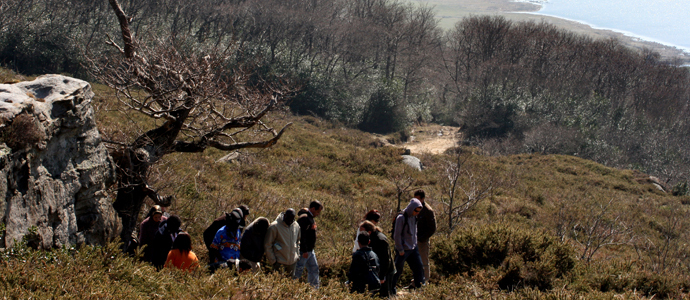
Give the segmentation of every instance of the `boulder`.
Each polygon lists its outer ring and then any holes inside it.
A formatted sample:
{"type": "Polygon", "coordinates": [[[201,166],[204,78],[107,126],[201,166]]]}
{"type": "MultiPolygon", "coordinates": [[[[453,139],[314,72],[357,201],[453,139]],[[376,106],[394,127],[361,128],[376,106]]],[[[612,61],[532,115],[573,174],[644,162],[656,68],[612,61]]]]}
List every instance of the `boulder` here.
{"type": "Polygon", "coordinates": [[[84,81],[59,75],[44,75],[32,81],[0,85],[0,174],[0,222],[5,223],[5,231],[0,246],[11,247],[29,233],[41,249],[84,243],[91,244],[103,244],[118,235],[120,226],[117,215],[105,190],[115,182],[115,167],[96,127],[94,111],[90,103],[94,95],[89,84],[84,81]]]}
{"type": "Polygon", "coordinates": [[[419,171],[423,171],[423,166],[421,160],[418,158],[414,156],[408,155],[402,155],[403,160],[401,161],[405,164],[419,171]]]}

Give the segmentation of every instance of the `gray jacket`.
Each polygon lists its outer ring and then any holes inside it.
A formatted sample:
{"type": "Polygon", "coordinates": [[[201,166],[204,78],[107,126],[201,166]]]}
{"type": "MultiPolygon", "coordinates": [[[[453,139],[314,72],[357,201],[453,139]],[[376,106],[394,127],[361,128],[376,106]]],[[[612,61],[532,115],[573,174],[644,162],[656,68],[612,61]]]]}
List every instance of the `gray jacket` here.
{"type": "Polygon", "coordinates": [[[416,248],[417,244],[417,218],[413,214],[415,209],[422,206],[421,202],[417,199],[413,198],[408,205],[403,211],[405,213],[397,216],[396,220],[394,236],[396,253],[402,252],[406,250],[412,250],[416,248]],[[407,224],[403,223],[407,220],[407,224]]]}

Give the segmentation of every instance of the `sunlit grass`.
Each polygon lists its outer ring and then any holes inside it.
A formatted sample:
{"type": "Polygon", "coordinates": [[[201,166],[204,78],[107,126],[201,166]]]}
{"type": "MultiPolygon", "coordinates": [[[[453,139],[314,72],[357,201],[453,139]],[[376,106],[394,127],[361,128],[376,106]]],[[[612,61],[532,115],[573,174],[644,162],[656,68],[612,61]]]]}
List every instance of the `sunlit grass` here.
{"type": "MultiPolygon", "coordinates": [[[[263,273],[239,276],[225,271],[210,275],[202,270],[190,274],[169,270],[159,272],[135,259],[121,255],[114,245],[38,252],[25,249],[5,249],[0,266],[0,298],[134,299],[151,298],[195,299],[219,298],[248,299],[325,298],[344,299],[353,297],[342,284],[350,261],[350,251],[357,224],[369,209],[382,211],[381,226],[387,234],[396,209],[396,189],[387,175],[402,171],[401,150],[393,147],[378,147],[372,135],[312,117],[299,117],[278,113],[271,117],[295,123],[276,146],[269,149],[242,151],[232,162],[216,162],[228,153],[212,149],[203,153],[167,155],[150,174],[150,184],[164,194],[176,197],[168,212],[182,216],[183,226],[194,238],[193,249],[203,262],[208,257],[200,235],[213,219],[241,204],[248,204],[251,210],[250,220],[263,215],[272,221],[278,213],[289,207],[300,209],[313,200],[322,200],[326,209],[317,220],[319,234],[316,250],[321,269],[323,287],[316,293],[306,284],[263,273]]],[[[414,187],[426,189],[429,203],[435,208],[439,230],[431,242],[440,248],[452,239],[469,233],[464,228],[478,230],[499,222],[512,230],[527,230],[534,239],[560,240],[573,251],[574,268],[565,275],[553,279],[553,288],[541,290],[531,287],[501,290],[497,282],[501,268],[478,268],[471,273],[451,274],[437,272],[444,261],[432,262],[431,284],[422,290],[406,295],[400,299],[465,299],[487,298],[510,299],[612,299],[616,294],[628,299],[688,296],[688,251],[684,245],[690,227],[685,219],[690,200],[662,193],[644,179],[646,175],[627,170],[618,170],[572,156],[528,154],[502,157],[471,156],[472,173],[497,173],[505,182],[493,196],[481,202],[463,216],[454,233],[449,232],[445,203],[446,194],[441,185],[445,179],[444,162],[451,154],[434,155],[421,154],[425,169],[421,172],[406,170],[415,180],[414,187]],[[604,247],[593,254],[591,263],[579,259],[584,246],[558,231],[565,217],[578,219],[582,224],[602,210],[606,216],[619,216],[631,229],[629,239],[623,243],[604,247]],[[662,268],[654,267],[654,251],[641,248],[646,240],[662,246],[666,238],[671,239],[666,257],[674,262],[662,268]]],[[[141,116],[121,114],[122,108],[105,86],[93,84],[98,125],[107,140],[126,142],[155,123],[141,116]]],[[[403,200],[403,207],[410,197],[408,193],[403,200]]]]}

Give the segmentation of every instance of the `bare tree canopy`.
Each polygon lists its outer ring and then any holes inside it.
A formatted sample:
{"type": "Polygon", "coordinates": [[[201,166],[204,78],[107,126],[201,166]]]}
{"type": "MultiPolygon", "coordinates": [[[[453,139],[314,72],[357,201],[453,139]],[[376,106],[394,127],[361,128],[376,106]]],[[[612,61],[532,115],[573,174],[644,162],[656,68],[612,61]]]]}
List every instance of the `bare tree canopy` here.
{"type": "Polygon", "coordinates": [[[111,37],[108,43],[116,49],[116,55],[98,60],[91,59],[93,74],[101,81],[115,90],[118,99],[130,112],[137,112],[156,121],[156,126],[133,139],[120,144],[113,154],[118,170],[118,192],[114,206],[122,218],[123,226],[122,239],[126,242],[136,225],[137,217],[146,196],[150,197],[155,203],[165,206],[170,204],[170,198],[159,195],[147,183],[147,175],[151,167],[165,155],[175,152],[201,152],[210,147],[226,151],[248,148],[266,148],[275,144],[291,124],[286,124],[279,130],[274,129],[269,123],[262,121],[267,113],[278,108],[284,101],[288,92],[286,83],[274,84],[252,77],[249,68],[236,65],[232,55],[233,44],[208,46],[174,35],[143,41],[137,40],[130,29],[131,17],[127,16],[117,0],[108,0],[117,17],[120,25],[124,46],[120,46],[111,37]]]}

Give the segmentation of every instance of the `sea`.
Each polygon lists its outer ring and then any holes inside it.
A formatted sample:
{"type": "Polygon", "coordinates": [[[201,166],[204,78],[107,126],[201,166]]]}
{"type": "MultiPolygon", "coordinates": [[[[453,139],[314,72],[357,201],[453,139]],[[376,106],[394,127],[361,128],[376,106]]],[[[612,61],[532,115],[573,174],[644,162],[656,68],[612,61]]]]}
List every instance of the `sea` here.
{"type": "Polygon", "coordinates": [[[690,55],[690,0],[514,0],[518,2],[528,2],[540,5],[542,8],[535,14],[547,15],[579,22],[597,29],[607,29],[619,32],[632,37],[647,41],[655,42],[669,46],[675,47],[690,55]]]}

